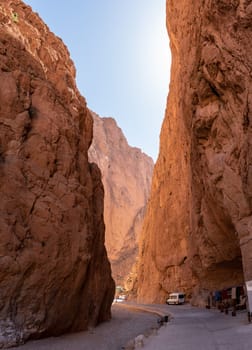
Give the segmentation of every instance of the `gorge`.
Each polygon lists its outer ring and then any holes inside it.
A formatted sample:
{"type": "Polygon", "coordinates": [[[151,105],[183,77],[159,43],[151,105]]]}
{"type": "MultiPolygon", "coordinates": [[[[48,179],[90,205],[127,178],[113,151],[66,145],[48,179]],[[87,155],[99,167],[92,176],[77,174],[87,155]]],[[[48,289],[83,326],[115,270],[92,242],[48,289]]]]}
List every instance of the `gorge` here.
{"type": "Polygon", "coordinates": [[[0,4],[0,215],[0,347],[17,346],[27,340],[85,330],[111,318],[111,305],[114,297],[115,287],[105,245],[105,241],[116,282],[123,283],[138,258],[137,283],[137,301],[147,303],[164,303],[168,293],[176,290],[184,292],[193,305],[204,305],[209,292],[241,284],[252,279],[252,92],[252,60],[250,40],[252,32],[252,3],[246,0],[180,0],[166,0],[167,25],[172,53],[171,81],[167,107],[160,137],[160,151],[151,182],[153,161],[136,148],[129,148],[126,140],[112,118],[100,118],[88,108],[76,85],[74,65],[66,47],[31,9],[20,0],[4,0],[0,4]],[[140,248],[136,243],[140,235],[140,248]],[[105,222],[108,235],[105,239],[105,222]]]}

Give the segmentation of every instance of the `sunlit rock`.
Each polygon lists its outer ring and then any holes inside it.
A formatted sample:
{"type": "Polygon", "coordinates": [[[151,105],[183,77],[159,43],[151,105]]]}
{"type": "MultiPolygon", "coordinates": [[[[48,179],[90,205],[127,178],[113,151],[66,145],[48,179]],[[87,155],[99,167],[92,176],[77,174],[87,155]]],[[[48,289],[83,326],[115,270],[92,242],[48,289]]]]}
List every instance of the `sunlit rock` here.
{"type": "Polygon", "coordinates": [[[104,217],[106,229],[105,238],[105,242],[111,264],[113,276],[118,285],[124,285],[131,289],[131,284],[129,280],[133,280],[135,276],[133,265],[135,264],[138,251],[139,235],[142,227],[143,219],[150,190],[153,167],[153,163],[152,159],[137,148],[129,146],[125,137],[113,118],[101,118],[93,112],[92,114],[94,121],[94,133],[93,142],[89,150],[89,159],[97,164],[101,170],[105,193],[104,208],[104,217]]]}
{"type": "Polygon", "coordinates": [[[252,59],[251,39],[252,31],[251,21],[252,15],[251,5],[245,1],[171,1],[167,0],[167,22],[173,59],[172,64],[170,90],[166,115],[162,128],[160,140],[160,153],[154,172],[153,186],[143,231],[140,255],[139,284],[139,300],[164,302],[168,292],[176,290],[184,291],[198,303],[204,302],[207,291],[219,289],[239,284],[246,280],[252,280],[252,189],[252,135],[251,131],[252,115],[252,83],[251,79],[252,59]]]}

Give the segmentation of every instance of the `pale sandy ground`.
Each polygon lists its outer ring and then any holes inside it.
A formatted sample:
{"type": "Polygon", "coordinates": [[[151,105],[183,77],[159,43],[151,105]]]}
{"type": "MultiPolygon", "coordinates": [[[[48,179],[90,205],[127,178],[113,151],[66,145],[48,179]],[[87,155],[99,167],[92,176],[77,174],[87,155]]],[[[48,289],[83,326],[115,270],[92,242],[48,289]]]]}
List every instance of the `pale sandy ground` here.
{"type": "Polygon", "coordinates": [[[56,338],[50,338],[37,341],[32,341],[18,348],[21,350],[119,350],[124,349],[125,345],[139,335],[144,334],[143,341],[136,346],[135,349],[143,348],[143,350],[248,350],[252,349],[252,324],[248,324],[246,311],[238,312],[236,317],[232,317],[231,314],[226,315],[216,310],[209,310],[191,307],[190,305],[177,306],[157,305],[137,305],[126,303],[112,306],[112,320],[103,324],[92,330],[63,336],[56,338]],[[157,315],[172,315],[171,320],[157,331],[150,334],[150,329],[157,328],[157,320],[161,317],[157,315]],[[138,307],[154,312],[154,314],[137,310],[138,307]]]}
{"type": "Polygon", "coordinates": [[[112,320],[104,323],[93,329],[88,331],[65,335],[64,336],[48,338],[40,340],[27,342],[25,345],[18,347],[18,350],[119,350],[123,348],[129,340],[140,334],[147,334],[152,327],[157,328],[158,324],[157,323],[158,316],[154,314],[127,309],[115,303],[112,308],[112,320]]]}

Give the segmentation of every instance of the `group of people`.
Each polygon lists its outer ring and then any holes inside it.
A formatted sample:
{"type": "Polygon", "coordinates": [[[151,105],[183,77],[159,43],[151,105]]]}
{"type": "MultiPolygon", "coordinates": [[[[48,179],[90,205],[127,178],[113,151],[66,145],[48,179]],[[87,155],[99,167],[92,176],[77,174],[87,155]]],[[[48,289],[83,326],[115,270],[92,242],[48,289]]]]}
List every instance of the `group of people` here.
{"type": "Polygon", "coordinates": [[[235,316],[236,314],[236,310],[241,309],[246,309],[246,300],[247,300],[244,286],[237,286],[229,288],[218,291],[212,292],[209,293],[207,303],[207,308],[215,307],[219,309],[222,312],[228,313],[229,309],[232,308],[232,315],[235,316]]]}

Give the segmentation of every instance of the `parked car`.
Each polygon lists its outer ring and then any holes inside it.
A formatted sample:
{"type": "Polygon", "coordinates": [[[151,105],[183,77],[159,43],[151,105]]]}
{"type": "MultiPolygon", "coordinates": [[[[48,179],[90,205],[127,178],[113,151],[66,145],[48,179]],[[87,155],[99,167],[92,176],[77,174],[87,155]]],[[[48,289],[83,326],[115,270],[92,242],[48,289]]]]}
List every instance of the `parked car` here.
{"type": "Polygon", "coordinates": [[[167,304],[169,305],[174,304],[178,305],[180,304],[184,304],[185,300],[185,295],[186,294],[177,292],[175,293],[171,293],[166,301],[167,304]]]}

